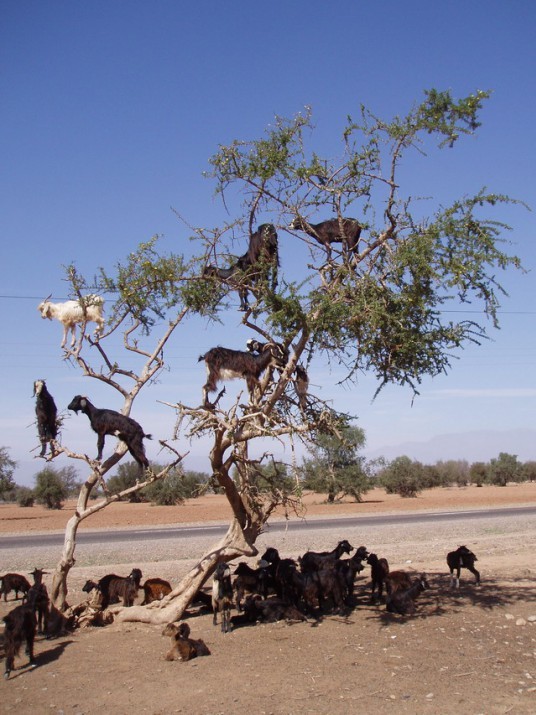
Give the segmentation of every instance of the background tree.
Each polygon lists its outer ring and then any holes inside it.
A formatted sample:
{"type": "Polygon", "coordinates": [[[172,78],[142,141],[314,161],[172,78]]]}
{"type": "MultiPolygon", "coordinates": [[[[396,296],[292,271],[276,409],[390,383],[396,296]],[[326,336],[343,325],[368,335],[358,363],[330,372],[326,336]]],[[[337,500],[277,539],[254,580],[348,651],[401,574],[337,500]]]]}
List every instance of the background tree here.
{"type": "MultiPolygon", "coordinates": [[[[139,465],[133,461],[125,462],[118,465],[116,474],[112,475],[107,481],[108,490],[113,494],[117,494],[134,487],[139,479],[139,465]]],[[[130,491],[128,495],[128,501],[132,503],[140,503],[146,499],[145,495],[138,490],[134,491],[130,491]]]]}
{"type": "Polygon", "coordinates": [[[487,478],[488,466],[483,462],[476,462],[470,465],[470,476],[471,482],[477,486],[481,487],[485,483],[487,478]]]}
{"type": "Polygon", "coordinates": [[[302,486],[316,492],[327,493],[328,502],[332,503],[347,496],[351,496],[358,502],[362,501],[362,497],[371,487],[370,477],[365,458],[358,453],[365,446],[365,432],[360,428],[349,424],[342,427],[337,434],[325,434],[319,433],[315,444],[310,447],[311,459],[304,460],[300,470],[302,478],[302,486]]]}
{"type": "Polygon", "coordinates": [[[501,486],[506,486],[508,482],[516,481],[521,468],[516,456],[505,453],[500,453],[498,458],[490,460],[488,471],[488,483],[501,486]]]}
{"type": "Polygon", "coordinates": [[[380,483],[385,489],[388,494],[398,494],[402,497],[408,498],[417,496],[422,489],[423,477],[423,466],[420,462],[411,460],[408,456],[400,456],[389,463],[380,476],[380,483]]]}
{"type": "Polygon", "coordinates": [[[44,505],[49,509],[61,509],[65,500],[68,496],[68,490],[59,470],[56,470],[51,467],[47,467],[39,472],[35,475],[35,483],[34,493],[36,501],[44,505]]]}
{"type": "Polygon", "coordinates": [[[523,464],[521,470],[521,474],[520,474],[522,481],[529,481],[531,482],[536,481],[536,461],[528,461],[523,464]]]}
{"type": "Polygon", "coordinates": [[[0,447],[0,499],[4,499],[9,492],[12,492],[16,485],[13,476],[17,463],[9,457],[8,448],[4,447],[0,447]]]}
{"type": "Polygon", "coordinates": [[[144,491],[145,497],[153,503],[159,505],[177,505],[183,503],[187,499],[195,498],[205,491],[209,480],[207,473],[192,471],[183,471],[179,468],[174,468],[168,475],[165,480],[158,481],[147,487],[144,491]]]}
{"type": "MultiPolygon", "coordinates": [[[[255,541],[278,503],[292,504],[293,496],[283,487],[259,492],[254,481],[261,469],[275,460],[269,449],[254,458],[250,457],[252,442],[313,442],[321,434],[336,434],[341,422],[335,410],[311,393],[300,406],[293,388],[297,364],[327,359],[344,367],[351,384],[364,371],[376,377],[379,391],[386,383],[408,386],[416,393],[424,376],[436,376],[449,370],[453,352],[486,337],[486,317],[497,326],[499,299],[504,293],[497,278],[499,270],[520,266],[518,259],[503,252],[503,234],[509,228],[486,213],[512,201],[507,197],[482,190],[426,212],[423,205],[412,198],[420,189],[404,181],[413,154],[421,160],[425,150],[455,146],[461,137],[479,128],[478,114],[489,93],[481,91],[456,101],[448,92],[429,91],[407,114],[384,121],[363,108],[358,121],[348,117],[337,158],[322,157],[307,144],[314,135],[310,111],[289,120],[278,117],[261,139],[222,146],[211,161],[211,177],[233,220],[222,226],[194,230],[202,248],[198,257],[187,263],[179,256],[159,256],[155,241],[143,245],[110,275],[102,269],[97,284],[84,281],[72,267],[69,273],[74,296],[87,289],[105,291],[115,296],[105,335],[95,344],[83,337],[69,355],[88,376],[105,382],[124,397],[123,413],[127,415],[137,394],[164,367],[163,346],[186,316],[216,317],[228,306],[225,295],[239,283],[251,291],[250,307],[241,320],[260,339],[279,341],[289,357],[277,370],[267,369],[248,403],[240,396],[230,407],[220,396],[212,406],[175,405],[181,435],[210,437],[212,478],[223,489],[234,515],[227,534],[183,579],[164,608],[134,607],[117,613],[121,619],[167,622],[180,618],[190,599],[221,560],[256,555],[255,541]],[[253,285],[247,271],[230,286],[203,272],[205,265],[230,252],[230,241],[237,235],[250,237],[258,224],[270,220],[279,231],[288,229],[291,219],[316,220],[334,217],[341,223],[346,215],[358,216],[363,228],[356,251],[346,252],[333,245],[330,258],[314,239],[310,241],[310,260],[304,259],[302,273],[295,281],[286,276],[277,289],[261,277],[253,285]],[[142,360],[135,370],[120,367],[105,351],[107,335],[121,328],[129,358],[142,360]],[[483,320],[456,320],[443,307],[470,301],[482,308],[483,320]],[[96,350],[99,365],[91,367],[84,349],[89,342],[96,350]],[[154,334],[165,324],[162,336],[154,334]]],[[[101,464],[76,454],[72,457],[85,460],[92,473],[80,492],[77,509],[78,521],[122,495],[111,495],[89,508],[87,502],[92,489],[125,453],[119,445],[114,456],[101,464]]],[[[71,522],[56,580],[63,583],[73,560],[73,538],[78,522],[71,522]]],[[[306,234],[296,231],[292,240],[305,240],[306,234]]]]}
{"type": "Polygon", "coordinates": [[[17,503],[21,507],[33,507],[35,502],[35,495],[34,490],[28,487],[24,486],[17,486],[14,492],[15,499],[17,503]]]}

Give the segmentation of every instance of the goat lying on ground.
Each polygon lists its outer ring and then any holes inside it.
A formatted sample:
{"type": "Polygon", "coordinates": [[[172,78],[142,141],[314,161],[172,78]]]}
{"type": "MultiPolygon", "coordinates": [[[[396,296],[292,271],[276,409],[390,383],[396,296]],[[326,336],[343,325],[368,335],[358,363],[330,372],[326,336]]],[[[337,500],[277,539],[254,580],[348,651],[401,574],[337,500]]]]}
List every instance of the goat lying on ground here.
{"type": "Polygon", "coordinates": [[[145,453],[143,438],[152,439],[151,435],[145,434],[141,426],[133,419],[110,409],[98,409],[85,397],[78,395],[73,398],[67,409],[77,412],[81,411],[88,416],[92,429],[98,436],[97,445],[98,451],[97,460],[101,460],[105,441],[105,435],[114,435],[126,444],[130,453],[139,465],[141,470],[150,466],[145,453]]]}
{"type": "Polygon", "coordinates": [[[304,554],[299,560],[300,567],[303,572],[314,571],[326,566],[329,563],[334,565],[335,561],[341,557],[345,553],[351,553],[354,549],[345,538],[338,543],[336,547],[331,551],[317,552],[309,551],[304,554]]]}
{"type": "Polygon", "coordinates": [[[96,583],[90,580],[87,581],[82,590],[89,593],[95,588],[101,593],[101,604],[102,610],[106,609],[110,604],[122,601],[124,607],[131,607],[133,604],[139,590],[142,573],[140,569],[134,568],[127,577],[122,577],[115,574],[108,574],[104,576],[96,583]]]}
{"type": "Polygon", "coordinates": [[[217,566],[213,576],[212,598],[213,616],[213,624],[217,626],[217,615],[221,612],[221,629],[224,634],[231,630],[230,617],[230,613],[233,603],[233,589],[231,579],[231,573],[228,564],[220,561],[217,566]]]}
{"type": "Polygon", "coordinates": [[[398,571],[390,571],[385,578],[384,583],[387,594],[391,594],[399,590],[403,590],[409,588],[412,584],[412,575],[406,572],[400,570],[398,571]]]}
{"type": "Polygon", "coordinates": [[[144,590],[144,599],[141,605],[146,605],[154,601],[161,600],[171,592],[172,588],[169,582],[160,578],[152,578],[146,580],[141,588],[144,590]]]}
{"type": "Polygon", "coordinates": [[[409,588],[397,590],[387,595],[386,602],[386,608],[388,612],[404,615],[415,613],[415,601],[420,593],[429,587],[425,574],[421,574],[412,580],[412,584],[409,588]]]}
{"type": "Polygon", "coordinates": [[[24,599],[30,588],[30,583],[24,576],[16,573],[7,573],[0,577],[0,596],[4,594],[4,601],[7,601],[7,596],[11,591],[15,591],[15,600],[19,599],[19,592],[23,594],[22,598],[24,599]]]}
{"type": "Polygon", "coordinates": [[[376,587],[378,588],[378,598],[382,598],[384,583],[389,573],[389,565],[387,559],[378,557],[375,553],[370,553],[367,559],[367,563],[371,566],[371,599],[374,599],[376,587]]]}
{"type": "Polygon", "coordinates": [[[257,621],[268,622],[276,622],[281,620],[294,621],[303,621],[307,620],[306,616],[294,606],[276,598],[263,599],[260,595],[256,594],[247,596],[244,602],[244,613],[248,621],[253,623],[257,621]]]}
{"type": "Polygon", "coordinates": [[[26,641],[26,653],[29,658],[29,662],[32,667],[35,667],[34,653],[34,645],[36,626],[36,622],[33,602],[29,601],[27,603],[17,606],[3,618],[5,624],[4,637],[5,659],[5,665],[4,678],[8,678],[14,666],[14,659],[19,653],[22,643],[26,641]]]}
{"type": "Polygon", "coordinates": [[[335,242],[341,242],[345,252],[349,253],[356,250],[357,248],[362,228],[358,221],[353,218],[329,219],[318,224],[314,224],[304,220],[300,217],[296,217],[289,226],[289,230],[303,231],[313,238],[325,248],[329,261],[331,258],[331,244],[335,242]]]}
{"type": "MultiPolygon", "coordinates": [[[[57,408],[53,398],[47,388],[44,380],[36,380],[34,383],[33,394],[36,398],[35,410],[37,422],[38,434],[41,445],[41,449],[40,456],[43,457],[46,452],[47,444],[56,438],[58,433],[57,416],[57,408]]],[[[50,452],[53,453],[52,444],[50,452]]]]}
{"type": "Polygon", "coordinates": [[[204,269],[203,276],[214,276],[235,285],[238,291],[240,300],[240,310],[244,311],[248,310],[248,290],[247,285],[255,284],[263,274],[271,270],[272,276],[271,288],[273,292],[277,285],[278,251],[278,242],[277,233],[273,224],[261,224],[256,232],[251,235],[247,252],[228,268],[220,268],[210,265],[204,269]],[[245,274],[241,280],[240,274],[245,274]]]}
{"type": "Polygon", "coordinates": [[[455,551],[449,552],[447,555],[447,563],[450,570],[450,587],[452,588],[455,584],[458,589],[460,586],[460,573],[462,568],[465,568],[475,575],[476,585],[480,585],[480,572],[475,568],[474,563],[478,560],[475,554],[464,545],[462,545],[455,551]],[[454,577],[454,572],[456,569],[456,577],[454,577]]]}
{"type": "Polygon", "coordinates": [[[203,401],[206,408],[211,406],[208,397],[209,393],[216,391],[218,383],[223,380],[239,378],[245,379],[250,396],[253,400],[255,391],[259,384],[259,379],[263,372],[270,366],[282,366],[283,357],[281,347],[273,343],[258,344],[261,346],[258,353],[239,351],[218,346],[211,349],[206,353],[199,357],[198,361],[205,361],[207,376],[207,380],[203,388],[203,401]]]}
{"type": "Polygon", "coordinates": [[[64,349],[67,339],[69,329],[72,335],[71,344],[72,348],[76,340],[76,327],[78,324],[82,325],[88,322],[94,322],[97,324],[96,333],[98,335],[102,334],[104,327],[103,307],[104,301],[99,295],[90,294],[84,297],[80,300],[71,300],[60,303],[52,303],[48,298],[39,304],[38,309],[43,319],[56,319],[63,324],[63,335],[61,345],[64,349]]]}
{"type": "Polygon", "coordinates": [[[210,655],[210,650],[202,639],[194,639],[190,638],[190,628],[188,624],[184,622],[178,625],[173,623],[168,624],[161,633],[165,636],[170,636],[171,640],[171,647],[165,657],[166,660],[171,661],[177,660],[182,661],[187,661],[197,657],[210,655]]]}

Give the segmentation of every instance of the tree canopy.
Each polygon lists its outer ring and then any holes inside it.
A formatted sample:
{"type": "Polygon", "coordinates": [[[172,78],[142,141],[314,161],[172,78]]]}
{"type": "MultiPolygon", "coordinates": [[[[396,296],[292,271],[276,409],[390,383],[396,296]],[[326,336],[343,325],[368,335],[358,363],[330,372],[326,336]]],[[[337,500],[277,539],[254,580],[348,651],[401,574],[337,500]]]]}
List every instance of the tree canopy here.
{"type": "MultiPolygon", "coordinates": [[[[310,108],[290,119],[277,117],[261,138],[222,145],[211,159],[208,175],[231,218],[222,225],[192,229],[198,250],[194,258],[160,253],[157,237],[141,245],[111,271],[102,267],[93,279],[85,279],[72,264],[67,270],[74,296],[97,291],[108,294],[106,332],[97,341],[84,334],[68,355],[85,375],[106,383],[124,397],[123,413],[128,415],[135,397],[165,369],[164,347],[186,319],[226,319],[229,292],[248,290],[252,297],[241,321],[260,340],[278,344],[279,360],[262,371],[247,400],[241,395],[229,404],[220,392],[213,403],[198,405],[169,402],[177,414],[175,434],[191,439],[201,436],[210,437],[211,480],[226,493],[234,516],[227,535],[184,580],[174,610],[162,609],[158,617],[174,621],[219,561],[256,553],[254,542],[277,505],[294,506],[296,497],[286,467],[282,470],[272,451],[283,443],[327,446],[333,438],[344,444],[352,418],[313,393],[306,372],[314,359],[342,365],[347,380],[354,385],[362,373],[373,374],[380,389],[388,383],[405,386],[417,393],[423,378],[448,371],[454,351],[486,338],[488,325],[498,326],[498,309],[505,292],[498,278],[500,271],[520,267],[519,259],[503,250],[508,226],[489,213],[516,201],[481,188],[442,206],[440,196],[429,214],[425,212],[402,168],[413,151],[422,154],[431,146],[449,150],[478,128],[480,109],[491,93],[479,91],[456,101],[449,92],[431,90],[405,115],[383,120],[362,106],[357,119],[347,117],[336,158],[323,156],[314,147],[314,127],[310,108]],[[259,226],[270,222],[278,232],[304,242],[309,253],[299,270],[281,264],[279,284],[267,280],[262,260],[254,272],[233,256],[233,240],[240,236],[246,244],[259,226]],[[347,217],[355,217],[362,229],[355,250],[345,250],[341,241],[332,245],[329,254],[314,237],[313,222],[335,219],[342,239],[347,217]],[[124,363],[110,359],[106,348],[108,335],[122,330],[125,350],[124,363]],[[445,308],[471,302],[481,310],[482,320],[455,319],[445,308]],[[275,445],[253,458],[250,446],[258,441],[275,445]],[[310,232],[290,228],[294,218],[310,232]],[[224,266],[224,272],[205,270],[209,265],[224,266]],[[97,349],[89,356],[85,348],[88,342],[97,349]]],[[[161,441],[174,460],[161,471],[88,509],[87,498],[92,489],[125,454],[124,446],[101,465],[58,444],[57,451],[86,461],[92,473],[82,490],[77,511],[80,519],[129,492],[165,477],[182,459],[167,441],[161,441]]],[[[72,548],[58,567],[64,578],[73,561],[72,548]]],[[[128,609],[130,618],[150,618],[138,609],[128,609]]]]}

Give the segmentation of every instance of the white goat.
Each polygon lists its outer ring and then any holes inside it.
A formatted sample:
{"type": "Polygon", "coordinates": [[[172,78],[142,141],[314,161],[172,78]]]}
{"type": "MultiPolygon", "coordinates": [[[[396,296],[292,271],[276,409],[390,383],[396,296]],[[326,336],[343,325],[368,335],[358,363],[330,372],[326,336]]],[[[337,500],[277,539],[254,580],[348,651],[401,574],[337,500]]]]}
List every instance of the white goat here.
{"type": "Polygon", "coordinates": [[[76,326],[88,322],[95,322],[97,326],[95,333],[99,335],[103,332],[104,326],[103,307],[104,301],[102,297],[94,294],[90,294],[78,300],[70,300],[60,303],[52,303],[48,298],[39,304],[38,309],[43,319],[56,319],[62,323],[64,328],[61,346],[64,349],[67,339],[69,329],[72,335],[71,344],[72,348],[76,340],[76,326]]]}

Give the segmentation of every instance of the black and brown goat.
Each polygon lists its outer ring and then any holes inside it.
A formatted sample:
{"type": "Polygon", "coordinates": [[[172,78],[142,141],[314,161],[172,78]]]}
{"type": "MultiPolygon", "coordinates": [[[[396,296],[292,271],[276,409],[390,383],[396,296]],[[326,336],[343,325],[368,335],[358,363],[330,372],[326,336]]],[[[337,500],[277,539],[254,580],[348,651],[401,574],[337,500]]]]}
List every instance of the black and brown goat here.
{"type": "Polygon", "coordinates": [[[233,605],[233,591],[230,568],[228,564],[221,562],[217,566],[213,576],[212,597],[213,619],[213,624],[217,626],[217,619],[218,613],[221,613],[221,629],[224,634],[231,630],[230,612],[233,605]]]}
{"type": "Polygon", "coordinates": [[[35,380],[33,387],[33,394],[36,399],[35,408],[38,434],[41,445],[41,449],[40,456],[42,457],[46,455],[47,444],[50,444],[50,450],[53,455],[53,448],[51,442],[57,438],[58,433],[57,412],[57,408],[54,400],[47,388],[44,380],[35,380]]]}
{"type": "Polygon", "coordinates": [[[238,258],[235,263],[227,268],[219,268],[210,264],[204,269],[203,275],[208,277],[213,276],[228,283],[238,291],[240,302],[240,310],[244,311],[248,310],[248,292],[262,277],[271,273],[271,288],[273,292],[277,286],[277,271],[279,263],[278,254],[278,239],[275,227],[271,224],[262,224],[250,237],[247,252],[238,258]]]}
{"type": "Polygon", "coordinates": [[[246,562],[240,562],[237,566],[233,573],[236,577],[233,584],[233,587],[236,594],[236,605],[238,612],[242,611],[242,600],[245,594],[258,594],[265,598],[268,594],[269,584],[271,579],[268,570],[268,563],[256,569],[251,568],[246,562]]]}
{"type": "Polygon", "coordinates": [[[480,572],[475,568],[474,563],[478,560],[475,554],[464,545],[457,548],[458,549],[447,554],[447,562],[450,572],[450,585],[451,589],[455,584],[458,589],[460,586],[460,573],[462,568],[465,568],[475,575],[476,585],[480,585],[480,572]],[[456,571],[456,576],[454,576],[454,571],[456,571]]]}
{"type": "Polygon", "coordinates": [[[289,230],[299,231],[303,231],[313,238],[325,248],[329,261],[331,258],[331,244],[336,243],[342,243],[343,251],[348,254],[356,251],[361,233],[362,227],[356,219],[348,217],[334,218],[315,224],[309,222],[298,216],[293,220],[289,226],[289,230]]]}
{"type": "Polygon", "coordinates": [[[387,559],[378,557],[375,553],[370,553],[367,559],[367,563],[371,566],[371,598],[374,599],[376,588],[378,589],[378,598],[382,597],[384,585],[389,573],[389,565],[387,559]]]}
{"type": "Polygon", "coordinates": [[[19,653],[22,643],[26,641],[26,653],[28,656],[30,665],[35,668],[34,649],[34,645],[36,629],[36,622],[33,603],[29,601],[27,603],[17,606],[3,618],[5,626],[4,635],[5,665],[4,674],[4,678],[8,678],[14,666],[14,659],[19,653]]]}
{"type": "Polygon", "coordinates": [[[156,577],[154,578],[147,579],[141,587],[144,592],[144,598],[141,605],[146,605],[154,601],[162,600],[166,596],[172,591],[171,585],[168,581],[156,577]]]}
{"type": "Polygon", "coordinates": [[[171,642],[171,647],[165,657],[166,660],[171,661],[177,660],[182,661],[188,661],[196,657],[205,656],[210,655],[210,650],[202,639],[194,639],[190,638],[190,628],[188,624],[184,622],[178,625],[174,623],[168,624],[161,633],[165,636],[170,636],[171,642]]]}
{"type": "Polygon", "coordinates": [[[133,419],[114,410],[97,408],[84,396],[78,395],[73,398],[67,409],[77,412],[81,411],[88,416],[92,429],[98,434],[97,446],[98,450],[97,459],[101,461],[105,442],[105,435],[112,435],[117,437],[127,445],[128,450],[142,470],[149,467],[149,463],[145,453],[143,438],[151,439],[151,435],[145,434],[141,426],[133,419]]]}
{"type": "Polygon", "coordinates": [[[259,351],[255,353],[236,350],[218,346],[211,349],[198,358],[198,362],[205,360],[207,375],[207,380],[203,388],[203,402],[206,407],[212,406],[208,398],[209,393],[215,392],[220,381],[239,378],[245,379],[250,398],[254,399],[256,389],[259,385],[259,378],[269,366],[278,366],[282,367],[285,356],[280,346],[275,343],[269,342],[259,344],[259,351]]]}
{"type": "Polygon", "coordinates": [[[140,569],[134,567],[128,577],[122,577],[115,574],[108,574],[104,576],[96,583],[90,580],[86,582],[82,590],[89,593],[95,588],[101,593],[101,599],[102,611],[111,604],[118,603],[122,600],[122,605],[127,608],[132,606],[139,590],[142,573],[140,569]]]}
{"type": "Polygon", "coordinates": [[[31,586],[28,580],[23,575],[15,573],[7,573],[0,577],[0,596],[4,594],[4,601],[7,601],[7,596],[11,591],[15,591],[15,600],[19,599],[19,594],[21,592],[23,601],[31,586]]]}
{"type": "Polygon", "coordinates": [[[420,593],[430,587],[425,574],[423,573],[413,579],[410,588],[400,589],[386,595],[386,609],[388,612],[395,613],[402,615],[412,614],[416,611],[415,601],[420,593]]]}

